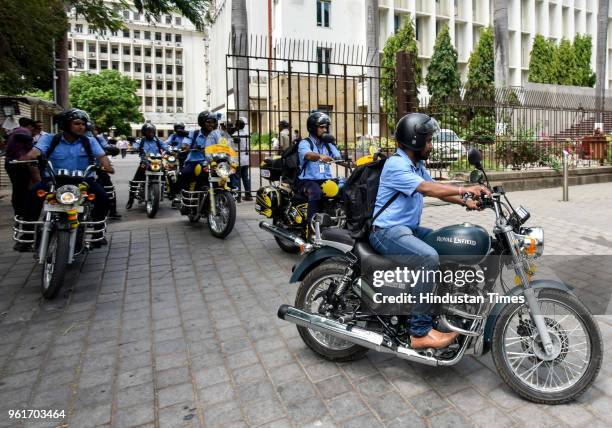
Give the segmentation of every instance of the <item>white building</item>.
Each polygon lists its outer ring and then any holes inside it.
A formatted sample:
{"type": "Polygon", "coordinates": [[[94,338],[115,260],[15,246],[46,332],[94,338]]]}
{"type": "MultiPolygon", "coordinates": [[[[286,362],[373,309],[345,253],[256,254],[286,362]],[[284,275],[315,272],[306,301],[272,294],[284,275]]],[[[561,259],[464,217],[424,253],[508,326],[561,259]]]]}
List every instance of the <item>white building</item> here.
{"type": "MultiPolygon", "coordinates": [[[[185,122],[188,127],[197,124],[197,114],[207,107],[206,77],[204,33],[197,31],[192,23],[184,17],[174,13],[162,16],[158,22],[150,23],[134,10],[121,10],[126,29],[115,32],[104,30],[99,32],[90,27],[82,17],[76,18],[74,11],[69,14],[70,27],[69,32],[69,57],[73,58],[70,74],[96,73],[106,69],[114,69],[136,80],[139,86],[137,94],[141,101],[140,109],[146,119],[157,125],[160,136],[166,137],[171,130],[175,121],[185,122]]],[[[133,135],[139,131],[141,124],[132,124],[133,135]]]]}
{"type": "MultiPolygon", "coordinates": [[[[463,80],[467,78],[467,66],[470,54],[478,42],[480,31],[493,23],[493,0],[379,0],[379,44],[381,51],[387,39],[409,16],[415,24],[420,62],[425,76],[432,55],[437,33],[444,24],[448,25],[453,43],[458,52],[459,67],[463,80]]],[[[270,18],[273,39],[287,38],[366,46],[366,2],[362,0],[271,0],[271,13],[268,17],[268,0],[247,0],[249,34],[268,35],[268,23],[270,18]]],[[[509,83],[514,86],[520,86],[527,82],[529,57],[534,37],[539,33],[558,42],[564,37],[572,41],[576,34],[591,34],[593,42],[592,66],[594,70],[597,18],[597,0],[508,0],[509,30],[509,83]]],[[[228,108],[233,109],[231,96],[227,107],[226,78],[226,56],[231,26],[231,0],[215,0],[215,20],[210,29],[210,57],[209,80],[212,91],[210,102],[212,110],[223,111],[228,108]]],[[[606,87],[612,87],[612,25],[609,25],[609,36],[606,87]]],[[[257,82],[261,93],[266,94],[265,81],[255,82],[252,75],[251,95],[257,91],[257,82]]],[[[233,86],[230,78],[227,82],[230,95],[233,86]]],[[[422,88],[421,94],[426,94],[426,88],[422,88]]]]}

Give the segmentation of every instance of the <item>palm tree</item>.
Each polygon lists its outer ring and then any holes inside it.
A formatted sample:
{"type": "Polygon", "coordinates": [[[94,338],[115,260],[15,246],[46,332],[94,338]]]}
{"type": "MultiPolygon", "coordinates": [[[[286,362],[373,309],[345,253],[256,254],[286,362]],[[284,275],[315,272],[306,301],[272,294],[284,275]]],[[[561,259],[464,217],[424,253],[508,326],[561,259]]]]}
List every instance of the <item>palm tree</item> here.
{"type": "MultiPolygon", "coordinates": [[[[609,0],[599,0],[598,5],[597,23],[596,66],[596,109],[598,112],[602,112],[604,107],[605,85],[606,67],[607,47],[607,43],[609,4],[609,0]]],[[[603,122],[603,118],[601,113],[598,113],[597,122],[603,122]]]]}
{"type": "MultiPolygon", "coordinates": [[[[117,7],[126,9],[134,8],[140,13],[144,13],[147,19],[154,20],[162,15],[173,11],[178,12],[193,23],[198,30],[203,30],[208,18],[208,9],[211,0],[192,0],[188,1],[180,0],[120,0],[115,3],[107,3],[91,0],[64,0],[64,8],[67,13],[74,7],[78,16],[83,16],[91,26],[100,29],[106,28],[112,30],[117,30],[123,27],[122,19],[117,7]]],[[[68,34],[64,33],[63,37],[58,41],[57,48],[58,55],[57,70],[57,103],[65,109],[68,105],[68,34]]]]}
{"type": "Polygon", "coordinates": [[[234,93],[236,114],[237,118],[241,116],[246,116],[248,109],[249,96],[248,67],[248,25],[246,0],[232,0],[231,19],[232,43],[232,53],[234,56],[234,65],[235,69],[234,78],[234,93]]]}
{"type": "Polygon", "coordinates": [[[380,92],[379,51],[379,0],[366,0],[366,46],[368,57],[371,57],[370,70],[370,95],[368,103],[368,109],[371,119],[368,121],[371,126],[368,133],[371,135],[376,135],[379,133],[380,105],[380,92]]]}
{"type": "Polygon", "coordinates": [[[508,77],[508,46],[509,42],[508,35],[508,11],[507,0],[494,0],[494,28],[495,50],[495,87],[507,87],[509,82],[508,77]]]}

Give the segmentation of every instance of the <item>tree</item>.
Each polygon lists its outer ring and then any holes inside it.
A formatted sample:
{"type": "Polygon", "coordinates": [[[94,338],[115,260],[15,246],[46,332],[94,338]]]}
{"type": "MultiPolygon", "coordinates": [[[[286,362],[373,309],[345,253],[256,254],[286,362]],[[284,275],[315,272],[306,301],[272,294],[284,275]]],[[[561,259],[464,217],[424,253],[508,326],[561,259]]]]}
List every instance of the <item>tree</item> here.
{"type": "Polygon", "coordinates": [[[249,108],[249,104],[248,57],[248,25],[246,0],[232,0],[231,19],[232,45],[232,52],[234,55],[234,91],[236,114],[237,117],[246,116],[249,108]]]}
{"type": "Polygon", "coordinates": [[[452,44],[449,32],[449,28],[446,24],[440,32],[435,43],[434,50],[426,79],[427,88],[431,98],[430,105],[435,105],[444,101],[445,99],[459,96],[461,83],[457,62],[458,55],[452,44]]]}
{"type": "Polygon", "coordinates": [[[66,23],[66,18],[58,8],[62,6],[60,0],[23,0],[19,1],[3,1],[0,10],[0,21],[3,27],[0,33],[0,94],[16,95],[35,88],[50,89],[53,81],[53,58],[52,54],[54,38],[60,38],[67,28],[66,23]]]}
{"type": "Polygon", "coordinates": [[[479,41],[476,47],[471,53],[468,64],[468,76],[466,84],[466,98],[493,100],[494,90],[494,50],[493,31],[491,27],[488,27],[481,32],[479,41]]]}
{"type": "Polygon", "coordinates": [[[573,47],[575,53],[576,63],[576,72],[574,84],[578,86],[593,87],[596,79],[593,71],[591,67],[592,45],[592,39],[590,35],[583,35],[577,34],[574,40],[573,47]]]}
{"type": "Polygon", "coordinates": [[[130,122],[140,122],[144,119],[138,109],[140,102],[136,94],[138,84],[132,79],[114,70],[105,70],[98,74],[83,74],[73,77],[70,82],[70,100],[73,106],[87,111],[96,124],[104,131],[108,130],[110,126],[116,126],[118,134],[131,134],[130,122]]]}
{"type": "Polygon", "coordinates": [[[390,129],[394,129],[395,125],[396,101],[395,95],[396,67],[396,54],[400,51],[406,51],[410,53],[414,62],[414,72],[412,77],[416,88],[422,83],[421,67],[418,61],[418,48],[416,42],[414,25],[412,20],[409,15],[405,20],[401,28],[392,36],[387,39],[383,52],[380,88],[384,111],[387,115],[388,124],[390,129]]]}
{"type": "MultiPolygon", "coordinates": [[[[206,22],[209,18],[208,11],[210,0],[136,0],[132,1],[124,0],[118,0],[113,3],[107,3],[101,0],[62,0],[64,13],[74,8],[77,16],[83,16],[92,27],[99,29],[106,28],[112,30],[118,30],[123,28],[122,18],[119,12],[121,8],[126,9],[135,8],[139,13],[143,13],[147,20],[156,21],[161,15],[174,11],[180,13],[194,24],[199,30],[203,30],[206,22]]],[[[67,107],[68,101],[68,36],[64,30],[63,36],[58,44],[58,73],[57,102],[63,107],[67,107]]],[[[64,14],[64,28],[67,27],[67,16],[64,14]]]]}
{"type": "Polygon", "coordinates": [[[577,70],[575,53],[571,43],[567,39],[563,38],[555,51],[555,55],[553,57],[553,62],[556,74],[555,83],[561,85],[573,85],[577,70]]]}
{"type": "Polygon", "coordinates": [[[543,35],[537,34],[534,39],[532,49],[530,53],[529,72],[528,81],[536,83],[546,83],[548,84],[556,82],[556,72],[551,66],[552,62],[551,60],[555,55],[556,47],[553,42],[546,40],[543,35]]]}

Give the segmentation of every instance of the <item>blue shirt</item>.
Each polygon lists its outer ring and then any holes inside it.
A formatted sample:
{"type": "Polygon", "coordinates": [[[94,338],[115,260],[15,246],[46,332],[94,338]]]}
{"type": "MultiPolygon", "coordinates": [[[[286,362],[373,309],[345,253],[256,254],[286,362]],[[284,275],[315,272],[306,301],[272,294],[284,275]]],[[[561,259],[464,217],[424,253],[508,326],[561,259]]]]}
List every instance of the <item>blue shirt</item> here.
{"type": "Polygon", "coordinates": [[[190,151],[186,160],[186,162],[200,162],[206,159],[203,150],[207,147],[218,143],[221,136],[221,133],[217,130],[213,130],[207,135],[200,129],[193,147],[191,147],[192,143],[193,136],[195,131],[190,131],[188,137],[183,140],[182,144],[186,144],[190,146],[190,148],[197,149],[197,151],[190,151]]]}
{"type": "Polygon", "coordinates": [[[299,178],[303,180],[323,180],[332,178],[331,168],[331,164],[318,161],[309,161],[305,160],[306,153],[313,152],[329,156],[335,159],[341,159],[342,157],[335,145],[329,144],[330,153],[327,149],[327,145],[323,144],[315,137],[310,135],[310,139],[312,142],[312,150],[311,147],[311,143],[308,139],[304,139],[299,143],[298,150],[299,163],[302,170],[299,178]],[[305,161],[306,164],[304,168],[305,161]]]}
{"type": "Polygon", "coordinates": [[[389,157],[384,166],[381,176],[373,215],[375,215],[394,194],[402,192],[391,205],[376,218],[374,225],[382,228],[386,228],[398,225],[404,225],[413,229],[419,226],[423,208],[423,195],[415,190],[424,181],[433,181],[426,170],[423,160],[414,165],[404,150],[398,150],[396,155],[389,157]]]}
{"type": "MultiPolygon", "coordinates": [[[[109,144],[107,140],[101,135],[97,135],[99,136],[94,137],[99,143],[102,148],[105,148],[109,146],[109,144]]],[[[93,134],[92,135],[93,137],[93,134]]]]}
{"type": "Polygon", "coordinates": [[[166,140],[166,144],[169,146],[176,147],[180,148],[183,144],[186,144],[187,137],[186,136],[182,136],[175,134],[173,134],[166,140]]]}
{"type": "MultiPolygon", "coordinates": [[[[141,139],[140,142],[134,144],[133,149],[139,151],[142,146],[144,149],[140,154],[141,159],[145,159],[146,155],[150,153],[161,154],[161,152],[158,147],[157,141],[153,139],[149,140],[141,139]]],[[[169,149],[167,145],[163,140],[158,140],[160,146],[164,151],[169,149]]]]}
{"type": "MultiPolygon", "coordinates": [[[[70,171],[78,170],[83,171],[90,165],[87,154],[79,138],[72,143],[67,142],[62,135],[59,145],[58,144],[49,158],[55,170],[62,169],[66,169],[70,171]]],[[[45,155],[49,149],[54,136],[54,134],[47,134],[42,136],[34,147],[38,149],[41,153],[45,155]]],[[[105,155],[105,152],[96,139],[92,137],[84,137],[89,139],[91,149],[94,159],[105,155]]]]}

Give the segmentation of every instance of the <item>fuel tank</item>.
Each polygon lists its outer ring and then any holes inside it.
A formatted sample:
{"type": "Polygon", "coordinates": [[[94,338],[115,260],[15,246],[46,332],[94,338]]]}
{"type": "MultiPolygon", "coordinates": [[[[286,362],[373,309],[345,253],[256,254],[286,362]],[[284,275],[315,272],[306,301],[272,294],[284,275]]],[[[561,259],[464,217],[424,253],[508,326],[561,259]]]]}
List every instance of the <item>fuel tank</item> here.
{"type": "Polygon", "coordinates": [[[477,264],[483,260],[490,250],[491,246],[491,240],[489,234],[483,227],[467,223],[447,226],[440,229],[433,231],[425,237],[424,241],[436,250],[441,257],[441,262],[455,262],[463,264],[477,264]]]}

